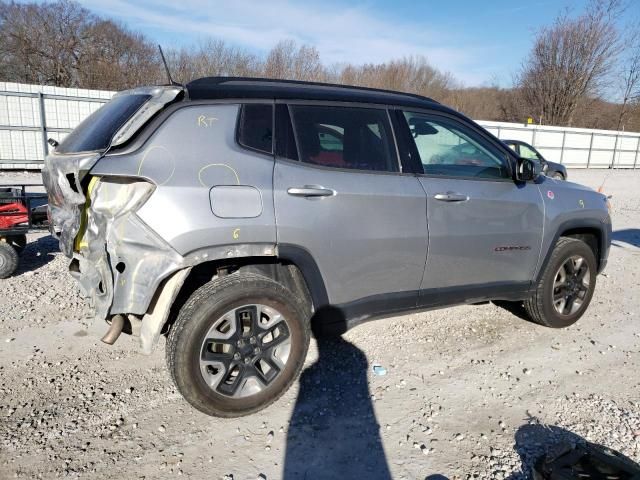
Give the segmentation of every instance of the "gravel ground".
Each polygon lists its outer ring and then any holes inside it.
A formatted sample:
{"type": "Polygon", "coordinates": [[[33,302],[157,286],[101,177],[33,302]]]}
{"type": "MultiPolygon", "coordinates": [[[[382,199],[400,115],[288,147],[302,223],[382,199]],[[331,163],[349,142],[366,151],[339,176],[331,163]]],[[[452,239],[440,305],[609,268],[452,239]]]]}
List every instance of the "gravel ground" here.
{"type": "MultiPolygon", "coordinates": [[[[560,441],[593,441],[613,448],[640,462],[640,171],[570,171],[571,179],[597,188],[608,174],[604,190],[613,196],[614,241],[607,270],[600,277],[590,309],[576,325],[560,331],[531,324],[494,305],[465,306],[377,321],[359,326],[339,340],[312,342],[308,361],[299,383],[274,405],[253,416],[230,420],[210,418],[192,409],[179,397],[165,370],[162,344],[151,357],[138,354],[135,340],[124,335],[112,348],[98,341],[106,327],[92,324],[91,313],[66,270],[67,260],[58,252],[55,240],[43,235],[31,235],[18,273],[0,284],[0,478],[50,478],[61,477],[149,479],[178,475],[199,479],[357,478],[456,479],[478,478],[515,480],[528,478],[532,461],[560,441]],[[386,367],[386,376],[372,375],[374,362],[386,367]]],[[[0,183],[16,179],[15,174],[0,174],[0,183]]]]}

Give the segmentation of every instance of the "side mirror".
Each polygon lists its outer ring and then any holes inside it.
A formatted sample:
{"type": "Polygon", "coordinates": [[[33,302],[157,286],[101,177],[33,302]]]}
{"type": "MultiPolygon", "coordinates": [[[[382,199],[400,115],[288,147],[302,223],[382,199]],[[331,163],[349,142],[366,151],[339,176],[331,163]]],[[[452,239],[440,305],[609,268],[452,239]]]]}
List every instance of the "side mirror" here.
{"type": "Polygon", "coordinates": [[[538,162],[527,158],[520,157],[517,159],[516,166],[515,179],[523,182],[536,180],[540,174],[542,169],[542,165],[538,162]]]}

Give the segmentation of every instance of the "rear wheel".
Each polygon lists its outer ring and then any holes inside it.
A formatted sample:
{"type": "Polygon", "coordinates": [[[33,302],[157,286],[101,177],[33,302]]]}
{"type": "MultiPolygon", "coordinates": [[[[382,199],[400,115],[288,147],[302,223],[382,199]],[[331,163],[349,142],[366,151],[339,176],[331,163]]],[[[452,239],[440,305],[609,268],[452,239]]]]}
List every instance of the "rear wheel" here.
{"type": "Polygon", "coordinates": [[[310,338],[309,320],[304,301],[276,282],[259,274],[237,273],[214,280],[197,290],[182,308],[167,340],[166,355],[169,370],[179,391],[191,405],[210,416],[235,417],[249,414],[265,408],[285,393],[301,371],[308,349],[310,338]]]}
{"type": "Polygon", "coordinates": [[[574,323],[583,315],[591,300],[596,285],[597,264],[595,256],[590,247],[583,241],[571,238],[561,237],[556,245],[540,281],[533,296],[524,302],[524,306],[530,318],[537,323],[554,328],[566,327],[574,323]]]}
{"type": "Polygon", "coordinates": [[[557,180],[563,180],[565,179],[561,172],[554,172],[552,176],[552,178],[556,179],[557,180]]]}
{"type": "Polygon", "coordinates": [[[18,258],[18,254],[14,247],[8,243],[4,241],[0,240],[0,279],[7,278],[13,274],[17,268],[19,259],[18,258]]]}

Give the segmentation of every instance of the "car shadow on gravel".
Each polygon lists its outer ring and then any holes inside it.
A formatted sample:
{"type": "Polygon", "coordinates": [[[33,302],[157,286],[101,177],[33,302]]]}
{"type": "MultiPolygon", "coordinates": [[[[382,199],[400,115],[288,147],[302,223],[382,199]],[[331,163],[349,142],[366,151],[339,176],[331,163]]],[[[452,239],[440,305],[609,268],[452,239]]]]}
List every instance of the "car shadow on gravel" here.
{"type": "Polygon", "coordinates": [[[623,242],[634,246],[640,248],[640,229],[634,228],[631,228],[614,231],[612,234],[612,241],[613,245],[620,247],[625,247],[616,242],[623,242]]]}
{"type": "MultiPolygon", "coordinates": [[[[582,437],[570,431],[563,428],[536,423],[530,423],[520,427],[516,432],[514,448],[520,457],[522,463],[520,472],[513,473],[505,480],[528,480],[533,478],[533,468],[537,461],[546,454],[549,458],[554,458],[578,446],[584,446],[589,445],[590,450],[610,457],[612,451],[605,446],[590,443],[582,437]]],[[[632,460],[616,452],[621,461],[627,462],[631,465],[638,466],[632,460]]],[[[575,478],[569,476],[548,477],[544,476],[539,478],[575,478]]],[[[626,478],[628,477],[614,477],[603,476],[595,478],[626,478]]],[[[584,477],[575,476],[576,479],[584,477]]],[[[594,478],[589,476],[587,478],[594,478]]]]}
{"type": "Polygon", "coordinates": [[[325,338],[318,336],[319,359],[303,372],[300,378],[300,389],[288,430],[283,480],[349,478],[392,479],[385,455],[380,434],[380,427],[377,421],[370,396],[367,377],[368,363],[365,353],[343,338],[325,338]]]}
{"type": "Polygon", "coordinates": [[[515,316],[523,320],[534,323],[529,317],[524,307],[523,302],[516,302],[499,300],[495,300],[491,302],[496,306],[505,310],[515,316]]]}
{"type": "Polygon", "coordinates": [[[51,236],[47,235],[40,238],[35,241],[29,242],[19,256],[19,262],[18,267],[14,275],[20,275],[32,271],[38,270],[54,259],[54,253],[59,252],[59,245],[58,240],[51,236]]]}

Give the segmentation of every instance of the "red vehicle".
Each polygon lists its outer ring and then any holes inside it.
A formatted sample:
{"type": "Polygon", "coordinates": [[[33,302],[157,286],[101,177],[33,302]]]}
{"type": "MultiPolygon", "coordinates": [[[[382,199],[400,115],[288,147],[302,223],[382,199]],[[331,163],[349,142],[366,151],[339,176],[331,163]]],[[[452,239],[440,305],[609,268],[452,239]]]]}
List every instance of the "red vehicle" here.
{"type": "Polygon", "coordinates": [[[42,188],[42,185],[32,184],[21,184],[19,185],[0,185],[0,279],[7,278],[15,272],[19,261],[19,255],[25,247],[27,242],[26,234],[32,230],[38,230],[46,228],[48,223],[46,212],[46,195],[42,193],[35,193],[26,191],[36,187],[42,188]]]}

